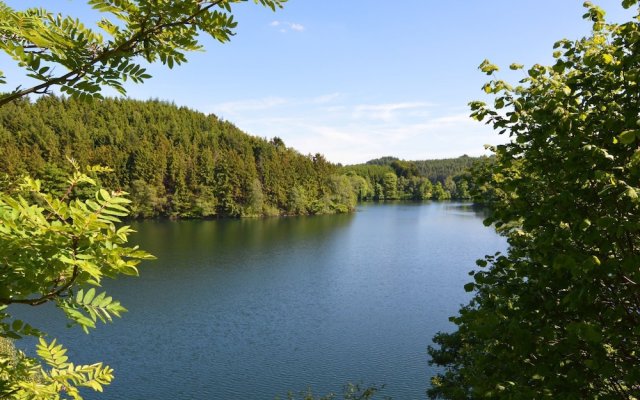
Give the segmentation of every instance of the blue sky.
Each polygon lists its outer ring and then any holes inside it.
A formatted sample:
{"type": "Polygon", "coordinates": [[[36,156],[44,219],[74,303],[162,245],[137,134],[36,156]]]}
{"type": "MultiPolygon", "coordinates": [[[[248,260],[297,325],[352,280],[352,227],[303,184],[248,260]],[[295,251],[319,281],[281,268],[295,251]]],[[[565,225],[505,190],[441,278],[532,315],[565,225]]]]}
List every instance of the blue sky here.
{"type": "MultiPolygon", "coordinates": [[[[591,24],[581,19],[584,9],[580,0],[507,0],[463,1],[405,0],[393,1],[371,0],[289,0],[285,8],[274,13],[251,2],[236,6],[237,34],[230,43],[222,44],[205,38],[206,52],[189,54],[189,63],[171,70],[157,64],[149,68],[153,78],[142,85],[128,85],[128,96],[139,99],[159,98],[227,119],[248,133],[260,137],[281,137],[287,145],[305,153],[322,153],[332,162],[356,163],[387,155],[413,160],[485,154],[484,144],[496,144],[507,139],[497,135],[491,128],[469,119],[468,101],[485,98],[481,88],[487,77],[476,69],[485,58],[502,67],[498,77],[515,83],[524,74],[507,70],[510,62],[551,64],[552,44],[560,38],[574,39],[587,35],[591,24]]],[[[60,0],[56,1],[15,0],[6,2],[14,7],[45,6],[86,19],[88,14],[85,1],[60,0]]],[[[632,15],[615,0],[595,0],[613,21],[624,21],[632,15]]],[[[0,67],[12,82],[20,81],[7,58],[0,58],[0,67]]]]}

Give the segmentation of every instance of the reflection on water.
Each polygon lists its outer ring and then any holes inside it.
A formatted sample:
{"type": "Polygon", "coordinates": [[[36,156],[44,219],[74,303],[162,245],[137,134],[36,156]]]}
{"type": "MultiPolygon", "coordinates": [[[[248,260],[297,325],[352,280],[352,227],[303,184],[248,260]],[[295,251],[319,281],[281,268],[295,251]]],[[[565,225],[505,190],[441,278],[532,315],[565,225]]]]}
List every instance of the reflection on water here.
{"type": "Polygon", "coordinates": [[[489,209],[483,206],[470,203],[462,203],[454,202],[448,203],[444,202],[443,206],[448,214],[455,214],[461,216],[473,218],[479,218],[484,219],[489,216],[489,209]]]}
{"type": "Polygon", "coordinates": [[[64,318],[47,308],[19,309],[24,316],[57,337],[70,349],[70,357],[77,362],[103,361],[115,368],[116,378],[103,397],[87,393],[86,398],[135,399],[271,399],[290,390],[302,390],[311,385],[317,393],[336,391],[347,381],[386,383],[385,393],[397,399],[423,398],[432,371],[427,364],[426,348],[435,332],[452,328],[447,321],[468,298],[462,287],[477,258],[505,248],[504,240],[482,224],[483,216],[464,203],[397,203],[361,206],[356,214],[348,215],[212,221],[151,221],[132,224],[138,232],[133,239],[159,259],[142,265],[140,277],[107,282],[106,289],[130,310],[122,319],[84,336],[78,329],[64,329],[64,318]]]}
{"type": "Polygon", "coordinates": [[[201,249],[213,246],[219,250],[232,251],[242,247],[256,248],[278,244],[288,240],[303,240],[311,236],[318,238],[330,235],[333,230],[347,226],[354,217],[354,213],[326,216],[298,217],[204,221],[195,220],[175,221],[149,221],[132,223],[132,227],[140,233],[134,238],[141,246],[152,250],[163,249],[167,246],[184,249],[193,247],[201,249]]]}

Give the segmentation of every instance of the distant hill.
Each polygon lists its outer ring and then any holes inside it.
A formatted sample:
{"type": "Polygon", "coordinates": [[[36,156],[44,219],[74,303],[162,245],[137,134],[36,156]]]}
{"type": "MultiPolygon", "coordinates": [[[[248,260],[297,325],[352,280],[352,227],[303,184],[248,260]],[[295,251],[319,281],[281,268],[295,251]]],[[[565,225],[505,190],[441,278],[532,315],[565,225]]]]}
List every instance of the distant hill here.
{"type": "Polygon", "coordinates": [[[466,172],[474,163],[486,161],[488,157],[471,157],[464,155],[458,158],[407,161],[391,156],[386,156],[368,161],[363,164],[347,165],[342,168],[348,175],[361,177],[366,183],[365,189],[357,192],[360,200],[403,199],[423,200],[428,199],[469,199],[471,196],[469,192],[469,182],[466,172]]]}
{"type": "Polygon", "coordinates": [[[355,196],[347,176],[342,176],[337,165],[327,162],[321,154],[305,156],[288,147],[278,138],[266,139],[248,135],[227,121],[166,102],[111,99],[91,102],[48,96],[33,102],[23,100],[0,107],[0,174],[10,179],[0,179],[0,188],[24,173],[29,173],[48,182],[50,190],[55,191],[65,187],[64,179],[70,167],[65,157],[74,157],[81,165],[98,164],[114,167],[114,172],[101,178],[104,187],[126,189],[133,201],[133,215],[137,217],[227,217],[347,212],[355,207],[355,196]]]}
{"type": "Polygon", "coordinates": [[[395,169],[396,174],[402,174],[402,168],[406,168],[407,165],[415,165],[415,174],[428,178],[434,183],[437,181],[444,183],[447,177],[454,177],[461,174],[476,162],[488,159],[484,156],[480,157],[472,157],[465,155],[456,158],[434,159],[411,161],[407,161],[401,160],[397,157],[387,156],[367,161],[365,165],[373,165],[390,166],[395,169]]]}

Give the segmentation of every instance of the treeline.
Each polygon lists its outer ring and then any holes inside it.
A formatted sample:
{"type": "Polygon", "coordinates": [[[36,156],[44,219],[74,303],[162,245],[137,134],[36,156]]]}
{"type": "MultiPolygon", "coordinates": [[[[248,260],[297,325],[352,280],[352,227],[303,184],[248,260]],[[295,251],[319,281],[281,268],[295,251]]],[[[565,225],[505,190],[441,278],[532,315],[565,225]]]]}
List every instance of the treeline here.
{"type": "Polygon", "coordinates": [[[465,155],[457,158],[433,160],[407,161],[388,156],[369,161],[365,164],[351,165],[343,167],[343,171],[349,178],[359,201],[368,200],[394,200],[398,199],[421,200],[471,199],[474,192],[469,174],[469,170],[485,164],[488,157],[470,157],[465,155]]]}
{"type": "Polygon", "coordinates": [[[323,155],[305,156],[288,147],[278,138],[268,140],[248,135],[229,122],[162,101],[138,101],[126,99],[112,99],[90,102],[47,96],[32,102],[24,99],[0,108],[0,173],[9,179],[0,179],[0,186],[25,173],[52,183],[50,190],[63,190],[70,165],[65,158],[72,157],[81,165],[99,164],[111,167],[115,171],[99,178],[102,186],[124,190],[130,193],[134,217],[146,218],[159,216],[187,218],[309,214],[348,212],[355,207],[356,198],[349,178],[335,165],[326,161],[323,155]]]}

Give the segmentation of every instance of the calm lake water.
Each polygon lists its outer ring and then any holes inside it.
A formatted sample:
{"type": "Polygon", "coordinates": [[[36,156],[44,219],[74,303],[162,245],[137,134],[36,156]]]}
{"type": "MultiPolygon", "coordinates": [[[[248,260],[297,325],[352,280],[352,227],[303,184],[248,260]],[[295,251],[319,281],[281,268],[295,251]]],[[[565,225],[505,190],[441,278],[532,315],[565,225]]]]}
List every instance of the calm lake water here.
{"type": "Polygon", "coordinates": [[[107,282],[104,287],[130,311],[121,318],[86,335],[79,328],[67,329],[61,312],[53,308],[13,309],[64,344],[75,362],[103,361],[115,369],[116,379],[101,396],[86,392],[86,399],[231,399],[271,399],[311,387],[317,395],[340,390],[345,382],[387,384],[383,393],[397,399],[423,399],[434,370],[427,365],[426,349],[436,331],[453,329],[448,320],[470,296],[462,290],[476,259],[506,249],[505,240],[481,224],[483,216],[460,203],[363,205],[352,215],[217,221],[157,221],[136,223],[134,241],[158,257],[157,261],[142,264],[140,277],[107,282]]]}

